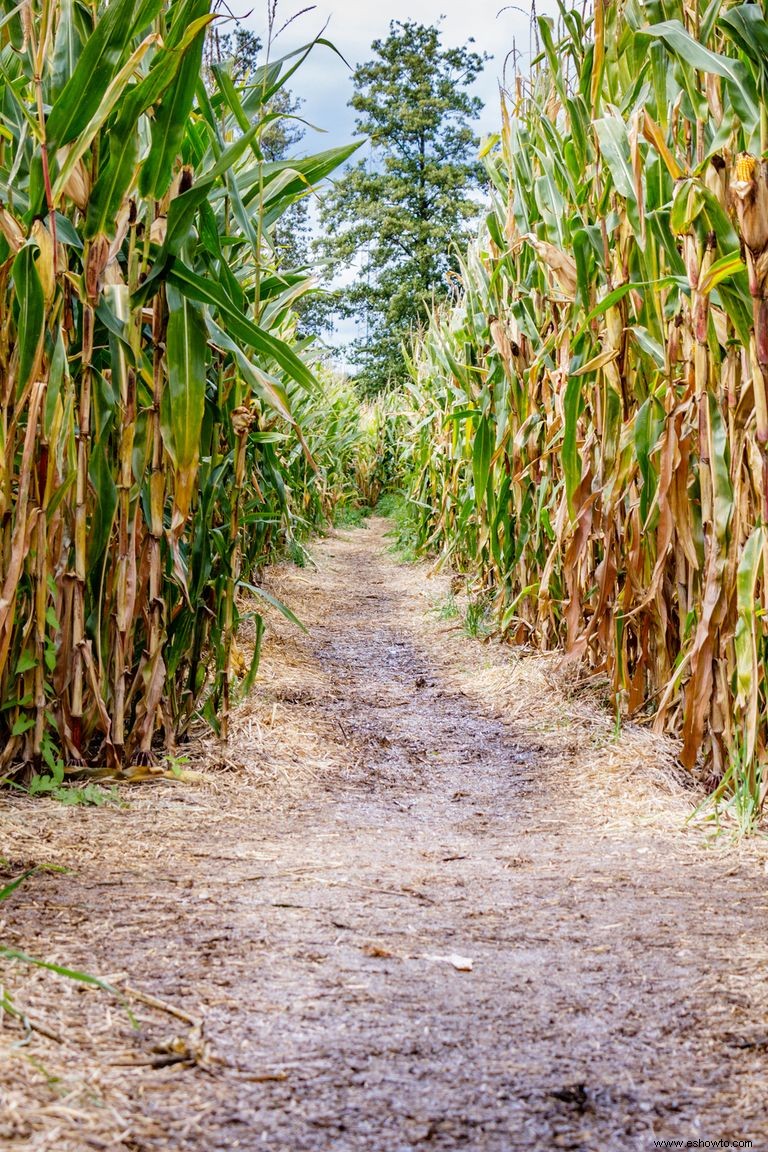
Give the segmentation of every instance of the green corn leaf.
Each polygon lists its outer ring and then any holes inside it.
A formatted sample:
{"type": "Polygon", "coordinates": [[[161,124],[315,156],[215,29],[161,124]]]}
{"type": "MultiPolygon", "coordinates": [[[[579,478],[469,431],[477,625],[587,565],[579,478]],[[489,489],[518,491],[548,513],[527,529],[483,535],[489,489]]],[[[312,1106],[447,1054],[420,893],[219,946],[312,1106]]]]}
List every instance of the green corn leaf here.
{"type": "Polygon", "coordinates": [[[88,205],[85,230],[86,237],[91,238],[100,234],[111,236],[114,231],[116,218],[131,185],[138,157],[138,140],[136,131],[117,131],[110,137],[108,159],[93,187],[88,205]]]}
{"type": "Polygon", "coordinates": [[[0,76],[6,82],[3,93],[5,106],[4,111],[10,122],[16,121],[20,127],[23,125],[31,130],[37,140],[41,140],[41,130],[37,120],[33,113],[17,92],[18,85],[14,83],[14,77],[8,72],[0,52],[0,76]]]}
{"type": "Polygon", "coordinates": [[[733,509],[733,491],[731,483],[728,455],[727,428],[723,421],[716,395],[709,391],[708,396],[710,431],[710,452],[713,469],[715,524],[716,536],[722,553],[727,545],[727,535],[733,509]]]}
{"type": "Polygon", "coordinates": [[[609,116],[594,121],[594,126],[602,154],[608,166],[616,188],[619,193],[629,200],[636,202],[636,195],[629,157],[629,146],[626,127],[623,121],[613,116],[609,116]]]}
{"type": "Polygon", "coordinates": [[[745,272],[745,265],[739,249],[725,255],[713,263],[699,282],[698,289],[701,293],[709,293],[725,280],[738,276],[743,276],[745,272]]]}
{"type": "Polygon", "coordinates": [[[750,763],[754,755],[757,737],[759,706],[759,675],[756,607],[758,578],[762,559],[766,546],[766,529],[759,525],[752,532],[743,549],[737,573],[737,601],[738,617],[734,638],[736,661],[736,707],[741,709],[744,719],[745,754],[750,763]]]}
{"type": "Polygon", "coordinates": [[[47,970],[77,982],[86,984],[109,992],[119,997],[119,994],[114,987],[107,982],[84,972],[53,963],[37,959],[20,950],[0,945],[0,956],[6,959],[15,960],[43,969],[47,970]]]}
{"type": "Polygon", "coordinates": [[[58,203],[69,177],[75,166],[85,155],[97,134],[105,124],[124,93],[135,70],[143,58],[156,42],[156,36],[152,34],[144,39],[117,73],[105,91],[101,102],[70,148],[53,185],[53,202],[58,203]]]}
{"type": "Polygon", "coordinates": [[[582,405],[581,388],[581,380],[577,377],[569,377],[565,391],[563,406],[565,419],[562,449],[562,457],[569,513],[573,520],[576,513],[574,500],[581,478],[581,463],[578,451],[577,428],[582,405]]]}
{"type": "Polygon", "coordinates": [[[652,337],[647,328],[641,325],[633,325],[630,330],[642,351],[651,357],[657,368],[662,369],[665,367],[665,352],[663,347],[657,340],[652,337]]]}
{"type": "Polygon", "coordinates": [[[640,507],[641,521],[645,529],[649,527],[647,523],[657,486],[657,479],[652,460],[653,454],[657,447],[658,437],[663,427],[663,423],[659,418],[653,399],[649,397],[639,408],[634,420],[633,430],[633,439],[636,456],[643,482],[640,494],[640,507]]]}
{"type": "MultiPolygon", "coordinates": [[[[233,287],[237,282],[232,275],[227,262],[223,259],[217,223],[208,203],[208,199],[216,180],[228,173],[258,133],[261,125],[257,124],[222,152],[215,164],[202,175],[191,188],[172,200],[168,212],[166,236],[149,274],[144,281],[141,291],[141,298],[146,299],[152,286],[165,277],[172,257],[180,254],[182,247],[188,238],[198,210],[204,217],[201,227],[209,227],[214,237],[213,246],[216,254],[222,258],[223,274],[233,287]]],[[[242,293],[237,285],[237,293],[242,293]]],[[[244,310],[240,301],[240,311],[244,310]]]]}
{"type": "Polygon", "coordinates": [[[262,599],[276,609],[288,620],[296,626],[303,632],[308,633],[308,629],[291,610],[289,607],[262,587],[253,584],[242,580],[238,582],[238,587],[241,587],[262,599]]]}
{"type": "Polygon", "coordinates": [[[234,358],[245,382],[249,384],[255,394],[267,402],[270,407],[291,424],[295,423],[291,410],[291,401],[283,385],[258,367],[244,354],[235,341],[230,338],[222,328],[209,318],[208,327],[210,338],[213,345],[221,350],[230,352],[234,358]]]}
{"type": "Polygon", "coordinates": [[[265,628],[263,618],[257,613],[253,613],[251,617],[254,623],[255,637],[253,653],[249,669],[242,683],[242,690],[244,694],[249,693],[253,688],[258,670],[261,654],[262,644],[265,628]]]}
{"type": "Polygon", "coordinates": [[[750,3],[747,3],[722,11],[718,5],[718,17],[719,23],[754,65],[763,77],[768,69],[768,24],[762,14],[760,6],[750,3]]]}
{"type": "MultiPolygon", "coordinates": [[[[74,140],[97,113],[106,93],[131,51],[130,35],[136,18],[136,0],[114,0],[104,10],[94,30],[84,45],[76,66],[53,105],[46,124],[47,140],[58,148],[74,140]]],[[[144,4],[142,12],[145,23],[149,23],[161,8],[163,0],[153,0],[150,5],[144,4]]]]}
{"type": "Polygon", "coordinates": [[[172,47],[166,43],[153,57],[148,74],[137,84],[128,90],[120,106],[115,131],[119,132],[132,129],[143,112],[157,103],[176,77],[187,51],[199,35],[211,22],[213,17],[209,14],[191,22],[181,40],[172,47]]]}
{"type": "Polygon", "coordinates": [[[188,513],[194,491],[197,474],[201,431],[205,404],[207,332],[203,311],[177,290],[169,287],[167,294],[169,312],[167,336],[168,386],[163,395],[161,420],[164,444],[175,466],[175,496],[177,512],[183,521],[188,513]]]}
{"type": "Polygon", "coordinates": [[[59,327],[54,338],[53,353],[51,357],[42,419],[43,423],[43,432],[47,440],[50,438],[58,406],[60,402],[61,389],[68,369],[66,350],[62,332],[59,327]]]}
{"type": "Polygon", "coordinates": [[[227,325],[232,335],[269,360],[274,360],[290,377],[309,391],[319,388],[319,384],[310,370],[286,342],[265,331],[245,318],[221,287],[212,280],[200,277],[176,258],[168,274],[168,282],[189,298],[210,306],[227,320],[227,325]]]}
{"type": "Polygon", "coordinates": [[[58,241],[64,245],[68,245],[82,252],[84,246],[83,241],[71,220],[60,212],[54,212],[57,237],[58,241]]]}
{"type": "Polygon", "coordinates": [[[42,351],[45,328],[45,307],[43,291],[35,263],[34,247],[28,243],[20,250],[13,263],[13,277],[18,308],[17,331],[18,363],[17,390],[20,394],[34,376],[38,368],[42,351]]]}
{"type": "Polygon", "coordinates": [[[670,228],[674,234],[681,235],[689,231],[703,209],[703,191],[701,185],[691,178],[678,182],[676,187],[670,215],[670,228]]]}
{"type": "MultiPolygon", "coordinates": [[[[197,87],[203,48],[206,34],[204,27],[189,44],[174,80],[156,110],[151,129],[152,142],[149,154],[141,168],[139,187],[142,196],[158,199],[166,192],[172,177],[173,165],[180,150],[197,87]]],[[[187,0],[180,10],[173,27],[173,33],[208,14],[211,0],[187,0]]]]}
{"type": "Polygon", "coordinates": [[[473,440],[472,461],[473,475],[475,487],[475,497],[478,508],[482,507],[485,499],[494,444],[494,433],[489,419],[482,415],[478,421],[473,440]]]}
{"type": "Polygon", "coordinates": [[[0,23],[0,28],[7,28],[10,42],[17,52],[21,51],[25,41],[25,35],[21,13],[23,3],[13,3],[13,0],[4,0],[1,7],[4,15],[0,23]]]}
{"type": "MultiPolygon", "coordinates": [[[[245,133],[250,129],[250,123],[248,117],[243,108],[241,102],[231,78],[226,69],[217,63],[212,70],[218,84],[221,90],[222,96],[229,110],[235,118],[241,131],[245,133]]],[[[262,123],[262,117],[259,117],[258,123],[262,123]]],[[[257,158],[261,159],[260,150],[257,158]]]]}
{"type": "MultiPolygon", "coordinates": [[[[366,141],[358,140],[347,145],[327,150],[305,158],[272,162],[253,167],[237,176],[237,184],[246,206],[263,193],[264,203],[269,204],[274,200],[293,202],[296,197],[305,195],[310,188],[326,178],[357,151],[366,141]],[[291,178],[287,182],[281,179],[288,172],[291,178]],[[264,183],[260,191],[260,181],[264,183]]],[[[272,204],[272,211],[277,210],[272,204]]]]}
{"type": "Polygon", "coordinates": [[[735,111],[750,128],[754,128],[758,119],[757,94],[752,80],[745,65],[740,61],[714,52],[693,38],[677,19],[648,26],[642,31],[645,35],[660,39],[683,62],[693,68],[722,77],[727,83],[735,111]]]}
{"type": "Polygon", "coordinates": [[[348,63],[333,43],[319,35],[313,40],[264,66],[255,69],[250,78],[249,89],[249,96],[242,101],[244,110],[249,117],[260,115],[279,90],[284,87],[308,57],[315,47],[321,46],[330,49],[349,68],[348,63]],[[289,60],[294,61],[288,69],[282,66],[289,60]]]}
{"type": "Polygon", "coordinates": [[[82,48],[82,40],[78,26],[75,0],[60,0],[59,6],[58,23],[53,48],[53,56],[51,68],[50,91],[52,105],[74,73],[82,48]]]}
{"type": "Polygon", "coordinates": [[[101,438],[92,448],[88,468],[88,476],[95,494],[88,539],[87,552],[88,567],[92,571],[103,557],[110,537],[117,505],[118,495],[107,453],[107,443],[101,438]]]}

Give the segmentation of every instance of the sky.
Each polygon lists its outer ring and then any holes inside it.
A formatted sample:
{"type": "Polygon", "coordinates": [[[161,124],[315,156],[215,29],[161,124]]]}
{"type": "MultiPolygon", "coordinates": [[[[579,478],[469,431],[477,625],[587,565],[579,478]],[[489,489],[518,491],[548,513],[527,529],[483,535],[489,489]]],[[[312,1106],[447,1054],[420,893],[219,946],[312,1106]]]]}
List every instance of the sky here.
{"type": "MultiPolygon", "coordinates": [[[[473,50],[491,57],[471,90],[485,105],[475,127],[480,137],[499,131],[499,85],[506,72],[511,77],[513,48],[517,53],[520,70],[525,71],[531,58],[531,0],[508,4],[503,0],[320,0],[314,8],[298,16],[278,37],[271,52],[275,59],[307,43],[322,31],[348,63],[325,46],[317,46],[289,83],[292,93],[304,100],[302,115],[321,132],[308,130],[300,149],[309,153],[347,144],[354,139],[355,112],[347,106],[353,93],[352,72],[355,66],[373,58],[372,41],[387,37],[391,21],[414,21],[426,24],[440,23],[444,47],[459,47],[474,38],[473,50]]],[[[256,5],[247,16],[235,6],[230,11],[265,39],[267,0],[255,0],[256,5]]],[[[353,321],[340,322],[331,341],[343,363],[346,359],[343,349],[359,334],[353,321]]],[[[278,0],[277,28],[312,0],[278,0]]],[[[556,12],[556,0],[534,0],[538,14],[556,12]]]]}
{"type": "MultiPolygon", "coordinates": [[[[305,116],[325,134],[308,133],[307,146],[314,150],[346,143],[354,137],[355,113],[346,106],[352,94],[351,68],[372,58],[371,43],[375,38],[385,38],[392,20],[437,24],[442,15],[443,44],[458,47],[474,37],[474,50],[492,56],[473,89],[486,106],[477,126],[480,135],[498,130],[498,83],[514,44],[524,64],[529,59],[531,0],[506,5],[504,0],[334,0],[319,0],[314,9],[298,17],[278,38],[273,53],[280,56],[310,40],[327,24],[326,34],[349,64],[350,69],[328,48],[316,48],[291,82],[294,93],[305,99],[305,116]]],[[[295,0],[278,0],[278,26],[306,5],[295,0]]],[[[266,10],[258,4],[243,22],[263,35],[266,10]]],[[[538,0],[538,12],[554,9],[554,0],[538,0]]]]}

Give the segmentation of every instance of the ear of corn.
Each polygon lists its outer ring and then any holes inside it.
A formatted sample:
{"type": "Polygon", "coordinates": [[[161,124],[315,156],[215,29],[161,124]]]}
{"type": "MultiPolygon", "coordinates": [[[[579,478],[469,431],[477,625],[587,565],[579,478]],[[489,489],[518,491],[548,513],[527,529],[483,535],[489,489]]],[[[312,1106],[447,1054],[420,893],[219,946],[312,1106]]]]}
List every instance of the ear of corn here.
{"type": "Polygon", "coordinates": [[[766,750],[766,523],[768,519],[768,165],[768,73],[764,64],[768,27],[759,5],[598,2],[591,17],[562,8],[560,21],[539,20],[544,52],[530,82],[519,77],[502,110],[502,131],[486,156],[494,200],[482,233],[465,258],[459,304],[435,316],[419,353],[413,388],[414,492],[422,545],[440,549],[495,598],[498,627],[510,638],[546,649],[558,646],[607,675],[622,711],[680,735],[684,765],[709,758],[718,777],[735,757],[755,776],[766,750]]]}
{"type": "Polygon", "coordinates": [[[271,546],[301,519],[311,522],[328,511],[336,478],[316,479],[332,455],[326,418],[323,390],[299,349],[290,305],[311,284],[304,273],[279,272],[271,247],[271,229],[282,213],[341,163],[352,149],[338,149],[296,161],[264,162],[259,140],[272,121],[270,102],[289,76],[296,61],[272,61],[239,91],[222,66],[208,89],[201,83],[201,53],[212,15],[207,0],[114,0],[97,11],[65,0],[29,0],[6,6],[0,42],[0,767],[64,763],[150,761],[159,735],[171,742],[200,710],[224,733],[240,665],[233,655],[240,589],[254,582],[271,546]]]}

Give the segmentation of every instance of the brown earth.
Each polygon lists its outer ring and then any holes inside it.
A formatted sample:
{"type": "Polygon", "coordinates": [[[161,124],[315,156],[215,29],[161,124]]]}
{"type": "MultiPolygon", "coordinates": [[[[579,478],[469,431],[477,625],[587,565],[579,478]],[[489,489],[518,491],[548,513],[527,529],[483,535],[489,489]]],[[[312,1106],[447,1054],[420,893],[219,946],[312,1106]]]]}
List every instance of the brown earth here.
{"type": "Polygon", "coordinates": [[[680,783],[671,746],[629,726],[618,737],[592,691],[555,660],[470,641],[434,607],[446,603],[447,580],[392,560],[380,520],[365,529],[336,533],[311,549],[316,567],[273,570],[270,585],[306,621],[306,636],[279,617],[271,625],[259,686],[237,713],[233,743],[219,767],[202,747],[200,779],[122,789],[126,807],[68,808],[47,800],[4,797],[0,825],[6,876],[33,865],[69,869],[37,872],[2,905],[1,940],[36,956],[94,973],[118,986],[137,1023],[113,995],[16,962],[4,965],[3,987],[34,1025],[31,1031],[6,1014],[0,1032],[0,1148],[55,1152],[214,1152],[221,1149],[285,1152],[523,1151],[562,1148],[604,1152],[652,1149],[656,1140],[751,1140],[753,1148],[768,1149],[766,851],[763,840],[741,845],[684,824],[696,797],[680,783]]]}

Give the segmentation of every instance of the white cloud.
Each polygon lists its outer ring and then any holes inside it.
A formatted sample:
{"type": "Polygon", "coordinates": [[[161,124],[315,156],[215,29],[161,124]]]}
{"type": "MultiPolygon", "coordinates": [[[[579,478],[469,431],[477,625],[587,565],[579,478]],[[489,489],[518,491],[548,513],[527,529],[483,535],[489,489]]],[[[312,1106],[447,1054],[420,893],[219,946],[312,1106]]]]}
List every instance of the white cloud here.
{"type": "MultiPolygon", "coordinates": [[[[531,0],[505,6],[505,0],[391,0],[388,4],[362,0],[320,0],[312,10],[300,16],[276,41],[273,54],[281,56],[311,39],[327,24],[325,35],[349,63],[349,68],[332,51],[319,45],[290,82],[293,91],[305,100],[304,115],[313,125],[325,131],[323,136],[311,134],[306,141],[309,148],[318,149],[345,143],[353,138],[355,113],[346,106],[352,94],[351,68],[372,57],[371,42],[388,34],[390,22],[412,20],[427,24],[441,23],[443,44],[457,47],[474,37],[474,50],[492,56],[473,89],[486,106],[477,126],[481,135],[498,128],[498,86],[506,65],[511,72],[511,54],[514,46],[524,67],[530,58],[531,36],[531,0]]],[[[254,10],[244,23],[264,36],[266,7],[254,10]]],[[[278,25],[303,6],[299,0],[281,0],[278,12],[278,25]]],[[[538,13],[554,11],[555,0],[539,0],[536,6],[538,13]]]]}

